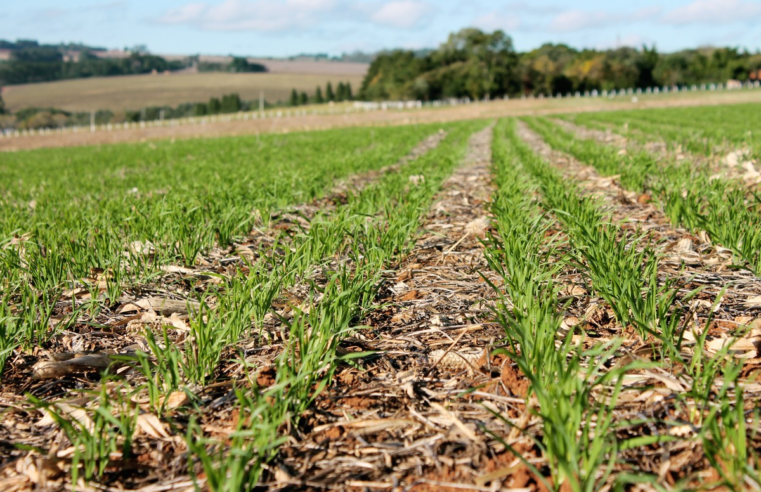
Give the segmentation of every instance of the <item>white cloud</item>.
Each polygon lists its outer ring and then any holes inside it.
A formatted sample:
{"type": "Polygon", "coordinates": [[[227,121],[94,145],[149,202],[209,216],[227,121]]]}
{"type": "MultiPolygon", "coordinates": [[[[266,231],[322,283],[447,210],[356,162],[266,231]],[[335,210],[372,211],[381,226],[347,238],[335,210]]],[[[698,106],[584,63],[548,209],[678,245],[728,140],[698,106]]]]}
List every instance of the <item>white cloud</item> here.
{"type": "Polygon", "coordinates": [[[436,10],[432,5],[422,0],[401,0],[366,2],[359,2],[355,0],[226,0],[221,3],[215,4],[204,2],[189,3],[177,8],[168,10],[154,21],[165,24],[191,25],[204,30],[217,31],[247,31],[272,32],[312,28],[325,21],[341,21],[350,20],[375,24],[380,26],[405,29],[417,26],[436,10]]]}
{"type": "Polygon", "coordinates": [[[621,47],[626,47],[639,48],[644,45],[651,45],[655,41],[651,39],[638,34],[631,34],[612,40],[604,41],[597,44],[596,48],[600,50],[614,49],[621,47]]]}
{"type": "Polygon", "coordinates": [[[433,13],[434,9],[429,3],[417,0],[398,0],[385,3],[379,4],[370,12],[369,19],[373,22],[382,25],[397,28],[409,29],[417,25],[427,17],[433,13]]]}
{"type": "Polygon", "coordinates": [[[752,1],[734,0],[695,0],[693,3],[670,11],[660,21],[664,23],[675,25],[702,24],[730,24],[755,19],[761,17],[761,3],[752,1]]]}
{"type": "Polygon", "coordinates": [[[516,15],[502,14],[494,12],[477,17],[472,23],[474,27],[477,27],[486,31],[493,31],[499,29],[507,31],[516,30],[521,27],[521,23],[520,18],[516,15]]]}
{"type": "Polygon", "coordinates": [[[549,5],[543,6],[521,1],[514,1],[507,4],[506,10],[520,11],[528,14],[543,15],[558,13],[562,11],[562,8],[556,5],[549,5]]]}
{"type": "Polygon", "coordinates": [[[625,22],[629,23],[648,20],[656,18],[661,12],[661,7],[651,7],[628,13],[612,13],[603,11],[589,12],[577,10],[564,12],[554,17],[550,24],[550,30],[557,32],[567,32],[613,26],[625,22]]]}
{"type": "Polygon", "coordinates": [[[192,4],[188,4],[178,8],[172,9],[168,11],[158,18],[158,22],[169,24],[175,24],[194,23],[200,20],[209,7],[205,4],[201,3],[196,3],[192,4]]]}
{"type": "Polygon", "coordinates": [[[618,22],[619,19],[615,16],[606,12],[586,12],[577,10],[564,12],[556,16],[551,22],[550,26],[551,30],[558,32],[564,32],[581,30],[599,27],[614,22],[618,22]]]}
{"type": "Polygon", "coordinates": [[[220,4],[212,5],[205,3],[191,3],[178,8],[169,10],[156,20],[160,23],[169,24],[189,24],[205,30],[218,31],[258,31],[267,32],[282,31],[295,28],[305,28],[317,24],[323,16],[335,10],[338,5],[336,0],[227,0],[220,4]]]}

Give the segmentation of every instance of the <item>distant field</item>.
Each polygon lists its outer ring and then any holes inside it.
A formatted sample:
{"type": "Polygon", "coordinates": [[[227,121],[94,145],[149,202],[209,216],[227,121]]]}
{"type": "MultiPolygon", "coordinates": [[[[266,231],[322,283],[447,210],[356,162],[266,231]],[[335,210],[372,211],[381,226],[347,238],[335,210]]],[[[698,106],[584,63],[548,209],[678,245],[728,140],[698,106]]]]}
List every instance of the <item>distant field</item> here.
{"type": "Polygon", "coordinates": [[[395,111],[374,111],[344,114],[340,106],[336,107],[336,114],[322,114],[276,118],[209,122],[205,124],[153,127],[114,131],[66,133],[0,139],[0,151],[13,151],[45,147],[61,147],[108,144],[149,140],[174,139],[187,139],[201,137],[215,137],[269,133],[283,133],[341,127],[418,124],[436,122],[447,122],[470,119],[528,115],[543,115],[682,106],[709,106],[731,104],[761,103],[761,90],[745,90],[741,91],[687,92],[641,96],[635,104],[630,97],[601,98],[527,99],[496,100],[486,103],[416,110],[395,111]]]}
{"type": "Polygon", "coordinates": [[[339,81],[350,82],[355,91],[360,87],[363,76],[355,74],[306,74],[284,73],[242,74],[218,73],[198,73],[194,74],[152,75],[139,75],[59,81],[6,87],[3,93],[3,98],[9,108],[13,111],[29,107],[54,107],[72,111],[88,111],[102,109],[118,110],[137,109],[148,106],[175,105],[186,102],[204,101],[211,97],[231,93],[238,93],[245,101],[258,99],[260,91],[264,91],[266,99],[271,102],[288,99],[292,88],[312,94],[318,85],[324,87],[330,80],[335,86],[339,81]]]}

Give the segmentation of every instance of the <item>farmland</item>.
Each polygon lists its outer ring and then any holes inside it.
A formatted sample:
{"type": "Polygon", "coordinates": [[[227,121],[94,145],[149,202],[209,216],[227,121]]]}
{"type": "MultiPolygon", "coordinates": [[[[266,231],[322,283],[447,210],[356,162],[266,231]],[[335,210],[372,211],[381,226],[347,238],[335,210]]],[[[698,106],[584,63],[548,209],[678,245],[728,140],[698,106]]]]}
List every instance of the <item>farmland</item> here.
{"type": "Polygon", "coordinates": [[[416,124],[457,121],[466,119],[497,118],[509,116],[548,115],[633,109],[641,109],[752,103],[761,102],[761,91],[757,90],[684,92],[653,95],[640,95],[636,104],[629,96],[610,98],[545,98],[500,100],[463,105],[415,110],[355,112],[346,113],[346,103],[338,104],[326,114],[324,107],[314,106],[306,109],[313,109],[322,114],[294,115],[288,116],[288,110],[283,111],[285,117],[246,120],[221,118],[217,121],[207,121],[202,124],[188,125],[168,125],[124,130],[37,135],[20,138],[0,138],[0,152],[49,147],[93,145],[153,140],[180,139],[271,133],[281,133],[362,125],[383,125],[416,124]]]}
{"type": "Polygon", "coordinates": [[[0,154],[0,490],[252,490],[526,490],[695,489],[740,490],[761,488],[759,424],[761,324],[761,224],[758,104],[632,109],[623,103],[614,111],[502,117],[498,109],[466,119],[391,126],[36,150],[0,154]]]}
{"type": "Polygon", "coordinates": [[[225,94],[237,93],[245,100],[258,100],[261,90],[269,102],[286,101],[294,88],[312,94],[317,86],[325,87],[326,83],[350,82],[355,91],[362,83],[362,74],[320,73],[305,74],[293,73],[188,73],[182,74],[132,75],[128,76],[91,78],[11,86],[4,88],[3,97],[9,109],[14,111],[30,107],[55,108],[71,111],[86,111],[109,110],[113,111],[136,110],[150,106],[174,106],[184,103],[203,102],[212,97],[219,97],[225,94]]]}

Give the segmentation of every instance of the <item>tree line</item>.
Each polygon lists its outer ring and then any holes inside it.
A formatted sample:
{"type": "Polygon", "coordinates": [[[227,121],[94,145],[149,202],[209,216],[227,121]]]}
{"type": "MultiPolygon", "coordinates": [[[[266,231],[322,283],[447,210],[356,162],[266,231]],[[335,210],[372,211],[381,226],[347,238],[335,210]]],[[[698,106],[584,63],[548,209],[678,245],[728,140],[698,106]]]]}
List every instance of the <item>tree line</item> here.
{"type": "Polygon", "coordinates": [[[291,93],[289,101],[289,106],[299,106],[311,104],[321,104],[331,102],[341,102],[354,100],[354,95],[350,82],[339,82],[334,90],[331,82],[327,82],[325,89],[324,96],[321,86],[317,87],[314,93],[311,97],[304,91],[300,92],[294,88],[291,93]]]}
{"type": "Polygon", "coordinates": [[[469,28],[450,35],[447,41],[434,50],[420,52],[397,50],[379,54],[372,63],[360,89],[359,98],[367,100],[430,100],[468,97],[474,99],[527,95],[553,95],[587,91],[689,85],[725,82],[730,79],[758,80],[761,75],[761,54],[742,51],[736,48],[700,48],[666,54],[657,52],[655,46],[638,49],[628,47],[606,50],[578,50],[563,44],[546,44],[532,51],[520,53],[514,49],[512,38],[500,30],[491,33],[469,28]]]}
{"type": "Polygon", "coordinates": [[[41,46],[18,49],[11,52],[11,60],[0,63],[0,85],[8,85],[102,76],[111,76],[150,73],[154,71],[160,72],[181,69],[185,65],[181,62],[169,61],[157,56],[133,52],[127,57],[120,59],[102,59],[86,51],[80,52],[78,61],[66,61],[62,52],[56,47],[47,47],[41,46]]]}
{"type": "Polygon", "coordinates": [[[132,49],[127,57],[118,59],[110,58],[101,58],[94,54],[103,49],[74,44],[64,45],[42,45],[30,40],[13,42],[0,40],[0,48],[9,49],[11,55],[8,61],[0,62],[0,85],[9,85],[81,78],[141,74],[179,70],[193,65],[201,72],[259,73],[268,71],[264,65],[253,63],[242,57],[233,57],[229,63],[202,62],[197,54],[182,61],[169,61],[161,57],[148,54],[143,47],[132,49]]]}

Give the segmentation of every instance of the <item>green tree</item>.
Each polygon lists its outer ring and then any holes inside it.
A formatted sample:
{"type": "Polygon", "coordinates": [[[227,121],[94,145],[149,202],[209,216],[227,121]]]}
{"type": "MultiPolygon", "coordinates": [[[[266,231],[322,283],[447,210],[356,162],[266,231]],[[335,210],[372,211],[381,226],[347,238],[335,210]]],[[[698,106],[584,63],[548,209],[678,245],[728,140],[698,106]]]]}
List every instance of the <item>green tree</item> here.
{"type": "Polygon", "coordinates": [[[2,97],[2,87],[0,87],[0,115],[3,114],[5,114],[6,110],[4,101],[2,97]]]}
{"type": "Polygon", "coordinates": [[[221,109],[221,104],[220,99],[212,97],[209,101],[208,106],[208,114],[212,115],[219,114],[221,109]]]}
{"type": "Polygon", "coordinates": [[[291,93],[290,100],[289,102],[290,106],[298,106],[299,104],[299,96],[297,90],[294,88],[291,93]]]}
{"type": "Polygon", "coordinates": [[[684,51],[663,56],[659,61],[653,72],[656,83],[660,85],[671,86],[685,83],[691,79],[689,75],[689,61],[684,51]]]}
{"type": "Polygon", "coordinates": [[[517,56],[514,50],[512,39],[502,31],[498,30],[490,34],[474,28],[466,28],[449,36],[448,40],[429,56],[431,65],[442,68],[436,71],[436,81],[441,90],[435,97],[459,97],[468,96],[474,99],[480,99],[486,96],[500,96],[517,89],[517,56]]]}
{"type": "Polygon", "coordinates": [[[335,101],[335,95],[331,82],[328,82],[326,86],[325,97],[327,101],[335,101]]]}
{"type": "Polygon", "coordinates": [[[319,86],[316,88],[314,100],[316,104],[320,104],[324,103],[324,100],[321,87],[319,86]]]}
{"type": "Polygon", "coordinates": [[[58,47],[51,46],[33,46],[12,51],[11,56],[14,61],[31,62],[41,62],[46,63],[59,62],[63,61],[63,55],[58,47]]]}
{"type": "Polygon", "coordinates": [[[242,103],[238,93],[233,94],[225,95],[222,98],[220,111],[223,113],[233,113],[241,111],[242,103]]]}
{"type": "Polygon", "coordinates": [[[260,64],[254,63],[249,63],[247,59],[243,57],[234,57],[231,63],[229,64],[227,69],[232,72],[239,73],[251,73],[266,72],[266,67],[260,64]]]}
{"type": "Polygon", "coordinates": [[[519,88],[517,69],[518,59],[513,47],[512,39],[501,30],[490,34],[476,29],[464,29],[452,35],[436,51],[419,53],[399,50],[379,55],[371,64],[360,91],[360,97],[368,99],[438,99],[448,97],[468,97],[480,99],[486,96],[497,96],[517,92],[519,88]]]}
{"type": "Polygon", "coordinates": [[[655,46],[649,49],[646,45],[643,45],[641,54],[637,63],[638,75],[636,85],[636,87],[641,88],[653,87],[655,85],[654,70],[658,62],[659,56],[655,46]]]}
{"type": "Polygon", "coordinates": [[[336,89],[336,100],[339,101],[344,101],[345,99],[345,87],[343,82],[339,82],[336,89]]]}
{"type": "Polygon", "coordinates": [[[518,69],[520,81],[521,92],[527,94],[547,94],[545,95],[570,92],[573,88],[572,82],[564,71],[578,55],[577,51],[563,44],[553,44],[547,43],[536,49],[521,55],[518,69]]]}
{"type": "Polygon", "coordinates": [[[345,94],[346,100],[354,100],[351,84],[350,82],[346,82],[345,85],[345,94]]]}
{"type": "Polygon", "coordinates": [[[306,92],[302,92],[300,95],[300,103],[301,105],[305,105],[309,104],[309,100],[308,96],[306,92]]]}
{"type": "Polygon", "coordinates": [[[422,99],[431,99],[431,91],[424,73],[428,67],[427,59],[419,57],[412,51],[397,50],[379,54],[371,64],[367,74],[363,80],[360,92],[360,97],[367,100],[401,99],[412,96],[417,95],[422,99]],[[423,91],[415,94],[412,87],[416,86],[423,91]]]}
{"type": "Polygon", "coordinates": [[[203,103],[196,103],[193,107],[192,112],[192,116],[204,116],[208,114],[208,108],[207,104],[203,103]]]}

